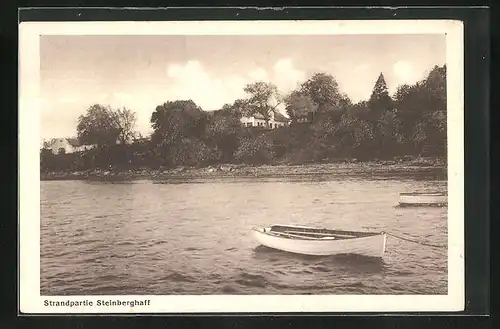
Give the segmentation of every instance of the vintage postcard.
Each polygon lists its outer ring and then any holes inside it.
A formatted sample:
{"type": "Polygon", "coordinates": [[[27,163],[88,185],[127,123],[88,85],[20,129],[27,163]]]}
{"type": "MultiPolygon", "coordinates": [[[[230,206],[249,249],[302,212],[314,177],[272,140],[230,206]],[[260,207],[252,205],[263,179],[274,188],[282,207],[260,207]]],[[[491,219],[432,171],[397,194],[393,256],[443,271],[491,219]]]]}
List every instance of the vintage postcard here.
{"type": "Polygon", "coordinates": [[[29,22],[20,24],[20,80],[19,139],[20,312],[29,313],[383,312],[454,311],[464,310],[464,238],[463,25],[457,20],[380,20],[376,21],[221,21],[173,22],[29,22]]]}

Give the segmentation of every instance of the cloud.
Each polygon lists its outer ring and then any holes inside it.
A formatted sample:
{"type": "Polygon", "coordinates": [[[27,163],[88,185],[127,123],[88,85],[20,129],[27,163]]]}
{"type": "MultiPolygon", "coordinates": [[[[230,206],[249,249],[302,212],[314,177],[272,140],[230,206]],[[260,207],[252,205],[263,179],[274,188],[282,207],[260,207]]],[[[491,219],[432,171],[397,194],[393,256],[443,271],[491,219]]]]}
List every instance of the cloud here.
{"type": "Polygon", "coordinates": [[[215,110],[220,108],[226,103],[231,103],[236,99],[246,97],[243,89],[246,84],[258,81],[272,82],[278,87],[281,92],[287,93],[297,86],[305,80],[305,72],[294,67],[292,60],[288,58],[284,58],[277,61],[271,69],[267,70],[262,67],[255,67],[250,69],[246,72],[242,72],[226,76],[218,76],[208,73],[200,61],[194,60],[189,61],[183,64],[171,64],[166,69],[166,74],[170,81],[166,85],[164,96],[168,96],[168,100],[191,99],[205,110],[215,110]]]}
{"type": "Polygon", "coordinates": [[[353,69],[354,74],[355,73],[359,73],[368,71],[370,69],[370,65],[366,64],[362,64],[357,66],[353,69]]]}
{"type": "Polygon", "coordinates": [[[273,68],[274,72],[274,77],[273,82],[284,92],[289,92],[293,89],[297,87],[300,83],[304,81],[306,77],[304,71],[299,70],[295,68],[291,59],[287,58],[285,59],[281,59],[276,62],[273,68]]]}
{"type": "Polygon", "coordinates": [[[117,92],[113,94],[113,98],[119,102],[122,102],[127,103],[131,101],[133,97],[130,93],[124,92],[117,92]]]}
{"type": "Polygon", "coordinates": [[[287,58],[279,59],[268,71],[262,67],[256,66],[247,70],[246,72],[241,72],[227,76],[217,76],[208,72],[204,67],[200,61],[194,60],[189,61],[183,64],[171,64],[166,69],[166,74],[170,81],[166,85],[164,96],[169,100],[191,99],[205,110],[209,111],[219,109],[226,103],[231,103],[236,99],[246,97],[244,90],[246,84],[258,81],[262,81],[274,83],[282,93],[286,94],[296,87],[305,80],[306,76],[305,72],[295,68],[291,59],[287,58]]]}
{"type": "Polygon", "coordinates": [[[393,72],[395,76],[399,81],[397,82],[406,83],[410,83],[415,81],[415,73],[413,69],[413,67],[410,62],[404,61],[397,61],[393,66],[393,72]]]}
{"type": "Polygon", "coordinates": [[[61,103],[77,103],[79,101],[79,97],[72,95],[69,95],[62,97],[57,100],[61,103]]]}
{"type": "Polygon", "coordinates": [[[116,89],[97,89],[93,91],[83,90],[79,97],[68,95],[55,100],[61,101],[60,106],[50,106],[49,110],[45,110],[46,135],[73,135],[77,118],[89,105],[85,102],[90,101],[108,105],[114,108],[126,107],[137,113],[137,123],[136,128],[145,134],[151,133],[150,118],[156,106],[166,101],[183,100],[190,99],[207,111],[220,109],[225,103],[231,103],[236,99],[246,97],[244,90],[245,85],[257,81],[272,82],[278,86],[279,90],[285,93],[305,80],[305,73],[295,67],[291,59],[284,58],[277,61],[269,67],[257,66],[249,67],[223,75],[217,72],[211,72],[204,66],[202,61],[195,60],[167,65],[162,78],[140,85],[140,88],[117,87],[116,89]],[[51,121],[49,115],[52,108],[56,111],[61,105],[66,109],[74,107],[73,115],[59,116],[57,122],[51,121]]]}
{"type": "Polygon", "coordinates": [[[265,81],[269,80],[269,76],[266,70],[263,69],[259,67],[253,70],[248,73],[248,77],[256,81],[265,81]]]}
{"type": "Polygon", "coordinates": [[[191,99],[205,110],[215,110],[221,108],[224,103],[230,103],[235,99],[243,96],[243,88],[246,82],[246,78],[235,75],[224,77],[213,77],[206,71],[199,61],[191,60],[183,65],[177,64],[170,65],[167,69],[167,76],[171,79],[166,88],[165,92],[169,100],[191,99]]]}
{"type": "Polygon", "coordinates": [[[97,98],[97,99],[99,102],[103,102],[107,100],[108,100],[109,96],[107,93],[101,93],[97,98]]]}

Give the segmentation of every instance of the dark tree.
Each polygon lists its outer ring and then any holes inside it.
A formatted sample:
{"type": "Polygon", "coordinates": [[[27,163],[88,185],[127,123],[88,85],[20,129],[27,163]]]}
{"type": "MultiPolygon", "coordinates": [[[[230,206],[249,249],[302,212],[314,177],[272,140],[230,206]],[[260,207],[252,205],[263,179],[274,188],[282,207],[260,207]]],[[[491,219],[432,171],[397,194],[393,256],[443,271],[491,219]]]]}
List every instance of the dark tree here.
{"type": "Polygon", "coordinates": [[[308,95],[304,94],[299,91],[292,91],[285,99],[285,108],[288,115],[292,122],[297,122],[311,119],[318,107],[312,100],[308,95]]]}
{"type": "Polygon", "coordinates": [[[126,108],[125,108],[114,111],[113,116],[115,120],[118,127],[119,135],[118,133],[118,138],[121,144],[131,143],[135,137],[136,133],[134,130],[136,122],[136,113],[126,108]]]}
{"type": "Polygon", "coordinates": [[[179,101],[169,101],[157,107],[151,116],[150,120],[153,130],[151,138],[151,142],[156,152],[161,159],[162,164],[172,166],[186,164],[191,165],[197,161],[205,161],[209,158],[208,154],[209,152],[203,142],[205,128],[208,118],[207,114],[191,100],[183,100],[179,101]]]}
{"type": "Polygon", "coordinates": [[[169,101],[157,107],[151,116],[150,122],[153,129],[152,138],[153,143],[157,145],[173,145],[178,140],[184,137],[195,138],[202,138],[207,117],[205,112],[191,100],[180,100],[178,101],[169,101]]]}
{"type": "Polygon", "coordinates": [[[387,85],[384,77],[381,72],[375,84],[371,95],[368,101],[368,106],[374,114],[374,118],[378,118],[381,114],[387,110],[392,110],[394,104],[389,94],[387,85]]]}
{"type": "Polygon", "coordinates": [[[383,73],[379,75],[369,99],[353,104],[347,95],[343,93],[333,75],[325,73],[317,73],[313,75],[283,99],[275,85],[261,81],[244,86],[246,97],[224,105],[219,111],[205,112],[191,100],[168,101],[157,106],[151,116],[150,121],[153,131],[150,138],[144,138],[135,132],[136,114],[126,108],[116,109],[98,104],[90,106],[84,114],[78,118],[77,130],[80,143],[98,146],[82,152],[53,154],[50,143],[45,143],[40,153],[41,172],[102,169],[114,171],[149,168],[160,169],[164,166],[200,166],[219,163],[270,164],[279,163],[300,164],[337,159],[357,159],[362,161],[380,158],[391,158],[402,155],[446,157],[447,127],[446,65],[433,67],[425,77],[414,84],[400,85],[391,99],[383,73]],[[268,122],[281,104],[285,106],[288,115],[294,124],[274,129],[244,127],[241,121],[242,117],[258,114],[268,122]]]}
{"type": "Polygon", "coordinates": [[[395,95],[395,106],[397,109],[397,116],[401,124],[401,132],[405,138],[403,143],[406,154],[425,154],[446,156],[446,112],[447,107],[446,102],[446,66],[435,66],[430,72],[426,78],[411,86],[405,85],[400,86],[395,95]]]}
{"type": "Polygon", "coordinates": [[[120,133],[120,128],[117,121],[115,112],[111,108],[96,104],[89,107],[86,114],[79,117],[77,127],[78,139],[85,144],[95,144],[99,146],[104,146],[115,145],[119,139],[120,133]]]}
{"type": "Polygon", "coordinates": [[[239,138],[242,134],[243,127],[240,121],[241,113],[229,107],[225,106],[222,109],[213,113],[206,127],[205,135],[208,142],[220,151],[223,161],[230,162],[234,159],[233,155],[239,145],[239,138]]]}
{"type": "Polygon", "coordinates": [[[332,75],[324,73],[317,73],[301,85],[300,90],[301,94],[308,96],[317,107],[317,111],[321,113],[337,109],[341,106],[344,96],[340,93],[338,83],[332,75]]]}

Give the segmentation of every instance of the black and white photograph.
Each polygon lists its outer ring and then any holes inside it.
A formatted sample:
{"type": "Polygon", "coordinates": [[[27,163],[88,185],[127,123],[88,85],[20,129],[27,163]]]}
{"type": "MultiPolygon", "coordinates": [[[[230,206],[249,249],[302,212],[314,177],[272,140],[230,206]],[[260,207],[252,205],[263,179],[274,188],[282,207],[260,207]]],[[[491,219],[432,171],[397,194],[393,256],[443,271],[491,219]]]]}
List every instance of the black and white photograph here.
{"type": "Polygon", "coordinates": [[[417,21],[377,21],[77,22],[21,23],[20,28],[20,259],[21,309],[29,313],[145,313],[260,312],[455,311],[464,309],[463,120],[463,28],[460,22],[441,20],[417,21]]]}

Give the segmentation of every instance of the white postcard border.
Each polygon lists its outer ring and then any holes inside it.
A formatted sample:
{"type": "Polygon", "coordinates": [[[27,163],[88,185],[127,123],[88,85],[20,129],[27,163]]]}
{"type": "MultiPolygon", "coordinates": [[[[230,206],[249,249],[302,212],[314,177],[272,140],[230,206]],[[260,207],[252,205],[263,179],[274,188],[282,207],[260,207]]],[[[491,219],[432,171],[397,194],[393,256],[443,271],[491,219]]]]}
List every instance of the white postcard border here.
{"type": "Polygon", "coordinates": [[[118,22],[22,22],[19,27],[19,159],[19,248],[20,258],[19,297],[20,313],[141,313],[272,312],[390,312],[461,311],[465,307],[464,266],[464,146],[463,118],[464,106],[463,81],[463,25],[461,21],[445,20],[368,20],[364,21],[264,21],[118,22]],[[276,35],[363,34],[446,34],[448,131],[448,295],[285,295],[214,295],[192,296],[185,295],[147,296],[40,296],[40,187],[39,160],[40,58],[39,35],[268,35],[276,35]],[[97,300],[150,301],[148,306],[97,306],[97,300]],[[45,301],[78,301],[88,305],[92,302],[93,306],[70,306],[50,307],[44,306],[45,301]]]}

